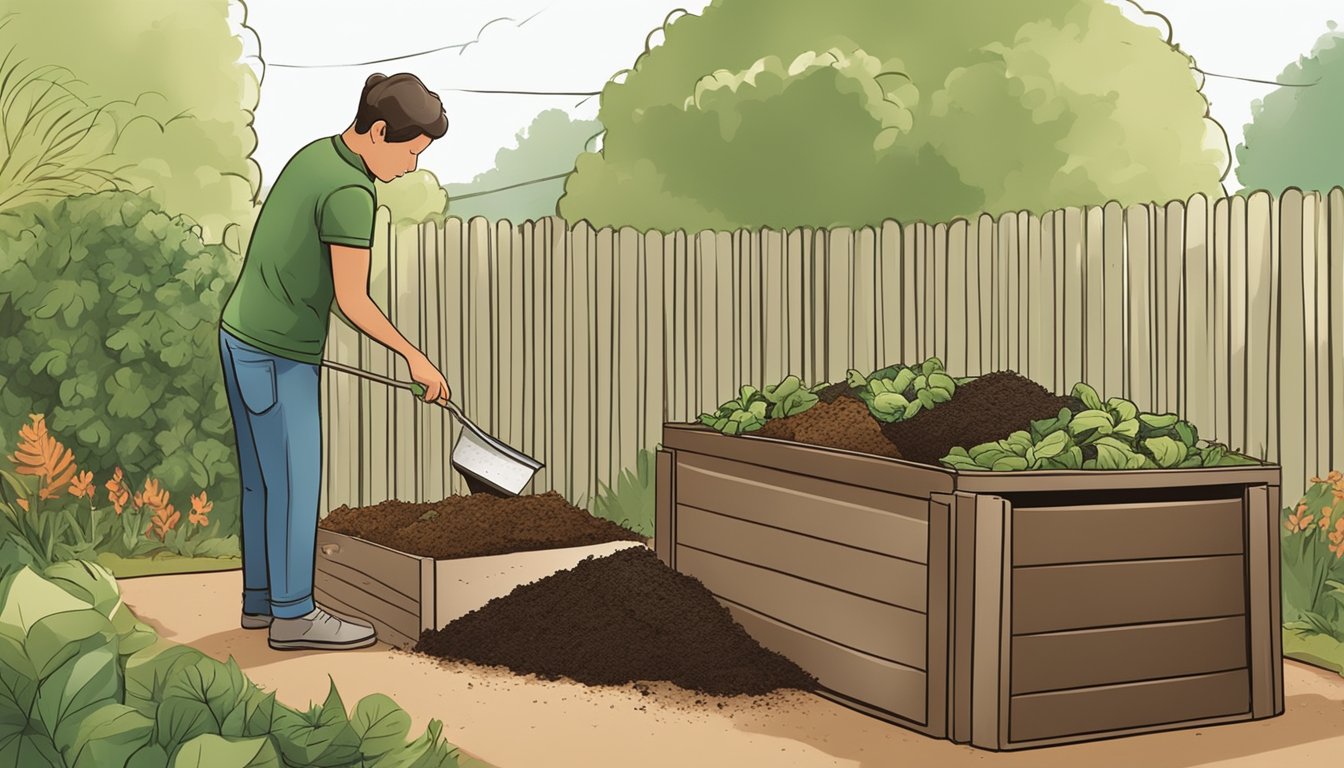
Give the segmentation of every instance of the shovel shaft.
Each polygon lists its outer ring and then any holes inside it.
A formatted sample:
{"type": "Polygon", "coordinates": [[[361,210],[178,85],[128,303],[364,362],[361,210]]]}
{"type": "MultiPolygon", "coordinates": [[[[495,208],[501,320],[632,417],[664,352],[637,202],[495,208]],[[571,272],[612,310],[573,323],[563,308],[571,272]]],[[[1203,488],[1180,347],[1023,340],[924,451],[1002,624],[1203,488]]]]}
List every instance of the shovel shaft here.
{"type": "MultiPolygon", "coordinates": [[[[320,364],[327,368],[393,387],[410,390],[417,398],[423,399],[427,389],[417,382],[405,382],[341,364],[330,361],[324,360],[320,364]]],[[[464,419],[460,409],[454,404],[450,402],[442,405],[460,420],[464,419]]]]}

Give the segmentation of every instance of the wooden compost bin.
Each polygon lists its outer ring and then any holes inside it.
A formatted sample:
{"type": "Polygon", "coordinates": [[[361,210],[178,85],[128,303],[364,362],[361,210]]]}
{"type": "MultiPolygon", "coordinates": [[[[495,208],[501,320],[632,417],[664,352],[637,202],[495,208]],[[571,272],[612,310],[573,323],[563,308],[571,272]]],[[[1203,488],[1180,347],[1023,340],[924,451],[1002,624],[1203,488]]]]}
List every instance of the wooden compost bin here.
{"type": "Polygon", "coordinates": [[[760,643],[789,657],[820,680],[824,694],[853,708],[918,731],[987,749],[1007,750],[1270,717],[1283,712],[1278,532],[1280,471],[1276,466],[1108,472],[965,472],[758,437],[728,437],[699,426],[667,424],[658,458],[655,548],[663,562],[702,581],[760,643]]]}
{"type": "Polygon", "coordinates": [[[409,554],[363,539],[318,528],[314,591],[315,600],[337,612],[365,619],[375,626],[380,641],[405,649],[417,644],[422,630],[437,629],[519,586],[573,567],[589,556],[602,557],[629,546],[643,546],[637,541],[619,541],[587,546],[550,549],[471,558],[437,559],[409,554]]]}

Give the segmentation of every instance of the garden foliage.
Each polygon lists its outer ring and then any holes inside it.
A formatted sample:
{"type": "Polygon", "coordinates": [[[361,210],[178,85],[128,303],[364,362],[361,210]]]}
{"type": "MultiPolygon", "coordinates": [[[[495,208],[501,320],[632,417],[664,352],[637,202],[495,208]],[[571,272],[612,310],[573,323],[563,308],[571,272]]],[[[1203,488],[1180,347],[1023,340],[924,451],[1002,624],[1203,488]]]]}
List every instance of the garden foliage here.
{"type": "Polygon", "coordinates": [[[238,259],[223,247],[204,245],[185,220],[166,216],[144,197],[126,192],[107,192],[65,199],[52,206],[32,205],[0,218],[0,326],[7,330],[0,343],[0,451],[13,451],[15,430],[34,413],[46,414],[50,431],[62,435],[85,469],[105,478],[119,467],[131,477],[153,477],[167,487],[204,489],[216,501],[223,530],[236,529],[238,489],[232,431],[218,352],[218,319],[221,305],[235,278],[238,259]]]}
{"type": "Polygon", "coordinates": [[[458,765],[456,749],[442,740],[442,723],[433,720],[424,735],[407,743],[410,717],[381,693],[364,697],[349,714],[333,683],[323,704],[302,711],[287,707],[249,681],[234,660],[218,662],[189,647],[162,643],[151,628],[137,620],[122,601],[111,573],[94,563],[68,560],[38,572],[26,566],[8,571],[0,580],[0,728],[0,764],[31,768],[127,766],[138,768],[254,768],[364,766],[371,768],[446,768],[458,765]]]}
{"type": "Polygon", "coordinates": [[[146,478],[141,486],[134,486],[118,466],[104,482],[88,469],[81,469],[71,451],[49,432],[43,416],[34,414],[19,431],[20,442],[8,459],[14,471],[0,469],[0,561],[21,562],[43,567],[57,561],[96,557],[102,552],[130,558],[166,552],[189,557],[238,556],[239,547],[237,534],[223,535],[219,522],[210,520],[214,505],[205,491],[192,495],[179,511],[168,490],[153,478],[146,478]]]}
{"type": "Polygon", "coordinates": [[[957,470],[1021,471],[1045,469],[1106,470],[1170,469],[1255,464],[1254,460],[1230,451],[1226,446],[1200,440],[1195,426],[1173,414],[1141,413],[1135,404],[1122,398],[1112,398],[1103,402],[1095,389],[1084,383],[1078,383],[1071,393],[1086,409],[1076,413],[1062,408],[1056,418],[1033,421],[1029,430],[1015,432],[1006,438],[968,448],[955,448],[941,463],[957,470]]]}
{"type": "Polygon", "coordinates": [[[1228,156],[1223,130],[1211,119],[1189,55],[1171,43],[1163,31],[1127,18],[1121,4],[1097,0],[1024,0],[990,3],[973,0],[893,4],[887,0],[820,3],[807,0],[716,0],[698,14],[680,14],[655,33],[663,37],[603,89],[599,119],[605,129],[600,152],[580,154],[557,207],[567,221],[663,230],[864,226],[890,219],[936,221],[1016,210],[1042,211],[1116,200],[1126,204],[1219,194],[1228,156]]]}

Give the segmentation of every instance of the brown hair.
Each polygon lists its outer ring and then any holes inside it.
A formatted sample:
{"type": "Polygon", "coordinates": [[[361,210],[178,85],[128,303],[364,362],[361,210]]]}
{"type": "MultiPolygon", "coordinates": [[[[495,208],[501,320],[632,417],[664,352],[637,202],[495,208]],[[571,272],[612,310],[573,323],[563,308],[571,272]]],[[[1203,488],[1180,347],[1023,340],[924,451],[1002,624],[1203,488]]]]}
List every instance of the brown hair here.
{"type": "Polygon", "coordinates": [[[447,132],[448,121],[439,96],[427,89],[419,78],[409,72],[389,76],[381,74],[370,75],[364,86],[355,120],[355,131],[360,134],[367,133],[375,122],[381,120],[387,124],[385,139],[389,142],[407,142],[424,135],[435,141],[447,132]]]}

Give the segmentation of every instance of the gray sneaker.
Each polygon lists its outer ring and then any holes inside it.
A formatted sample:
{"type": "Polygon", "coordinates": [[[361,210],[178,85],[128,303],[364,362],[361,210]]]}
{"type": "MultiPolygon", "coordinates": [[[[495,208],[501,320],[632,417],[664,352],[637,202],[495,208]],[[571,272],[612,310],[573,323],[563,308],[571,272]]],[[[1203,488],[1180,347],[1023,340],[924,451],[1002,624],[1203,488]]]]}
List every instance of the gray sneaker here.
{"type": "Polygon", "coordinates": [[[272,620],[272,616],[268,614],[251,614],[244,612],[241,616],[241,628],[251,630],[265,629],[271,626],[272,620]]]}
{"type": "Polygon", "coordinates": [[[292,619],[274,618],[269,629],[269,647],[279,650],[298,650],[303,649],[326,650],[341,650],[368,647],[376,642],[376,633],[372,626],[352,619],[335,616],[317,606],[313,611],[304,616],[292,619]]]}

